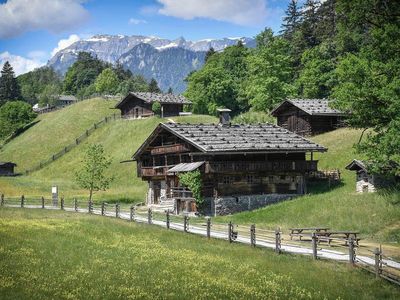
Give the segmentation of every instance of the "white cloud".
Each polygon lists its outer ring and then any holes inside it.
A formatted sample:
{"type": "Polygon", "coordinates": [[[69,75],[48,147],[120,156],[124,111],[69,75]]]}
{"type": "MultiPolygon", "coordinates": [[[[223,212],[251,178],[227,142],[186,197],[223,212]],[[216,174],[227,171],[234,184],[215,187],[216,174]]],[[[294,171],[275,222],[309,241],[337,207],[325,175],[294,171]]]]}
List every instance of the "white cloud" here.
{"type": "Polygon", "coordinates": [[[147,22],[146,20],[140,19],[130,18],[128,22],[130,24],[135,25],[142,24],[146,24],[147,22]]]}
{"type": "Polygon", "coordinates": [[[0,38],[9,38],[17,36],[27,31],[44,29],[53,32],[61,32],[75,27],[88,18],[88,12],[82,5],[83,0],[10,0],[0,5],[0,38]]]}
{"type": "Polygon", "coordinates": [[[185,0],[184,6],[181,0],[156,0],[163,6],[157,11],[161,14],[189,20],[196,18],[207,18],[216,20],[229,22],[241,25],[257,25],[264,24],[269,14],[266,5],[266,0],[185,0]]]}
{"type": "Polygon", "coordinates": [[[61,39],[58,43],[57,47],[52,50],[51,55],[52,56],[53,56],[59,51],[66,48],[76,42],[80,40],[80,38],[78,35],[74,34],[72,34],[66,39],[61,39]]]}
{"type": "Polygon", "coordinates": [[[46,62],[40,59],[36,58],[27,58],[9,53],[7,50],[6,52],[4,52],[0,53],[0,68],[3,68],[2,67],[6,61],[9,61],[14,70],[15,74],[18,75],[34,70],[36,68],[43,66],[46,62]]]}

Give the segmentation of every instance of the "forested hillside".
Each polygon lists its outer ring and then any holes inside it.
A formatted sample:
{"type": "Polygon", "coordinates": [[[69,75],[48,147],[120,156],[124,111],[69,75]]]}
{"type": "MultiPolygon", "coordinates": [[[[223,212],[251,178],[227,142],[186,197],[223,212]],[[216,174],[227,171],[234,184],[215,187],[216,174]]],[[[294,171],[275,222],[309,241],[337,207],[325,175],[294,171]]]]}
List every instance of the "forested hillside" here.
{"type": "Polygon", "coordinates": [[[281,32],[275,34],[268,27],[256,37],[257,45],[256,49],[249,49],[240,44],[227,48],[221,53],[209,51],[205,67],[189,75],[186,96],[193,101],[193,112],[214,114],[218,107],[228,107],[238,114],[248,110],[267,113],[278,103],[287,98],[327,98],[334,99],[333,105],[351,114],[347,121],[351,127],[363,129],[373,129],[363,143],[357,145],[358,149],[366,154],[371,163],[372,170],[400,175],[400,140],[398,136],[400,129],[400,58],[398,54],[400,47],[400,2],[392,0],[365,0],[344,1],[328,0],[324,1],[308,0],[301,7],[298,1],[291,0],[286,11],[281,32]]]}

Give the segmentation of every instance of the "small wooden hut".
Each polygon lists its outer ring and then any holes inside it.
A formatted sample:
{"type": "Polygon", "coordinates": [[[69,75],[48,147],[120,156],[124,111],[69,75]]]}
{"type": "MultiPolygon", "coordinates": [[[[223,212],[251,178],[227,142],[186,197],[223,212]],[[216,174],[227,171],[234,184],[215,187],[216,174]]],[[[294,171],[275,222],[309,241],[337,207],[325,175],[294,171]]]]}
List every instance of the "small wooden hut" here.
{"type": "Polygon", "coordinates": [[[15,166],[18,166],[15,163],[11,162],[0,162],[0,176],[11,176],[15,175],[14,170],[15,166]]]}
{"type": "Polygon", "coordinates": [[[167,94],[158,93],[136,92],[131,92],[124,98],[114,107],[121,110],[121,116],[124,118],[142,118],[154,115],[152,108],[152,103],[159,102],[161,105],[161,117],[165,117],[176,116],[181,112],[183,112],[183,105],[191,105],[191,102],[181,95],[167,94]]]}
{"type": "Polygon", "coordinates": [[[331,108],[329,105],[330,101],[326,99],[292,99],[284,101],[271,111],[271,114],[277,118],[277,124],[282,127],[288,130],[303,136],[309,136],[333,130],[344,125],[343,120],[346,114],[336,109],[331,108]]]}

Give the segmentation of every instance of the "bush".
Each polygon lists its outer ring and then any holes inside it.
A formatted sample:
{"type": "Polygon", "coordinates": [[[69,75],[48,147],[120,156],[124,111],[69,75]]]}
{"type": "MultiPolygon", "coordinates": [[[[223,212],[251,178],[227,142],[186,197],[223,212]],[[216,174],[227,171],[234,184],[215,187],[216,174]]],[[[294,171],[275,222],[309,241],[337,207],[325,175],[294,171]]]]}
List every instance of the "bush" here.
{"type": "Polygon", "coordinates": [[[233,118],[233,123],[240,124],[251,124],[266,123],[270,123],[275,124],[276,122],[274,117],[269,114],[262,112],[248,111],[237,116],[233,118]]]}
{"type": "Polygon", "coordinates": [[[194,171],[185,173],[182,173],[178,175],[180,183],[189,189],[192,193],[196,201],[196,203],[199,207],[203,202],[203,199],[201,194],[202,186],[202,181],[201,174],[199,170],[194,171]]]}
{"type": "Polygon", "coordinates": [[[155,114],[160,116],[161,114],[161,104],[158,102],[154,102],[152,105],[152,110],[154,113],[155,114]]]}
{"type": "Polygon", "coordinates": [[[32,110],[31,106],[27,103],[22,101],[10,101],[0,107],[0,138],[3,139],[12,134],[16,130],[21,127],[22,127],[31,122],[35,119],[36,115],[32,110]]]}

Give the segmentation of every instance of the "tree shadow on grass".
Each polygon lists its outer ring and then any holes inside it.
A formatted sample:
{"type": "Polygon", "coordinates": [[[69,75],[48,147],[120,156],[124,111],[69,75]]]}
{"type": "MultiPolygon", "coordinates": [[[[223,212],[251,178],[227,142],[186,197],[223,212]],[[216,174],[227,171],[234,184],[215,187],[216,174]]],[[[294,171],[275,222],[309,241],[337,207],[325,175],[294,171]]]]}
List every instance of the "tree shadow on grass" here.
{"type": "Polygon", "coordinates": [[[307,193],[312,194],[321,194],[329,192],[333,190],[335,190],[344,186],[344,182],[342,180],[338,181],[332,181],[330,184],[328,180],[313,180],[307,182],[307,193]]]}

